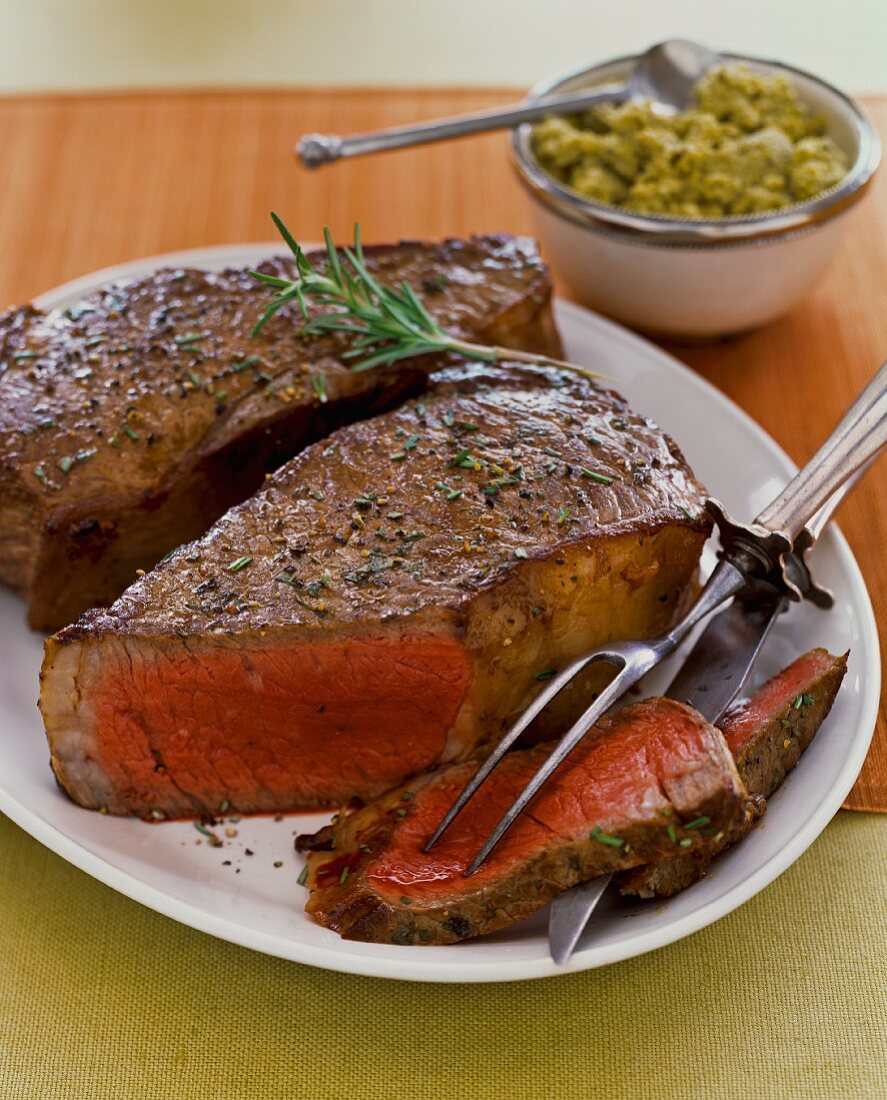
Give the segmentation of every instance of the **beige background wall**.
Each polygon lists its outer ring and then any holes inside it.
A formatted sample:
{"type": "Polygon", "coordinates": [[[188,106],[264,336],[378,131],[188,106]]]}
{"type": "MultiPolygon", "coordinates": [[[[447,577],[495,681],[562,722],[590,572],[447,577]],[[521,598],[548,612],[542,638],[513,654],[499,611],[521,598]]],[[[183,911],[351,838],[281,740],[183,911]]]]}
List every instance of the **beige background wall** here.
{"type": "Polygon", "coordinates": [[[528,84],[555,70],[635,50],[669,35],[695,37],[715,47],[773,57],[813,70],[852,91],[887,91],[887,0],[526,0],[0,0],[0,91],[250,84],[528,84]]]}

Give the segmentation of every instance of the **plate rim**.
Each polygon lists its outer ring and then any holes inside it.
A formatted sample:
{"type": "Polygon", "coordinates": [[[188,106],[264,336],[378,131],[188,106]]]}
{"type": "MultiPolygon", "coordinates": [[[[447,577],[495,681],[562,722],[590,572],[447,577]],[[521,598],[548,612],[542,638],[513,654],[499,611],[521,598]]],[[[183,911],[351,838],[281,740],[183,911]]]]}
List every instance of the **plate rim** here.
{"type": "MultiPolygon", "coordinates": [[[[607,946],[606,951],[579,950],[565,966],[557,966],[549,959],[473,961],[468,969],[452,963],[422,961],[420,952],[402,969],[407,956],[398,955],[395,963],[383,944],[378,955],[343,952],[338,942],[329,947],[281,937],[257,927],[248,927],[169,894],[94,853],[0,787],[0,810],[25,831],[74,866],[118,892],[178,922],[221,939],[280,958],[335,971],[397,980],[460,983],[519,981],[561,975],[608,965],[645,954],[689,936],[738,908],[775,880],[815,841],[838,810],[859,774],[873,737],[880,699],[880,648],[876,621],[867,586],[849,544],[836,526],[831,527],[837,557],[859,597],[864,614],[859,624],[867,670],[861,725],[868,733],[857,732],[853,752],[846,756],[830,793],[772,856],[737,883],[697,909],[659,928],[643,930],[607,946]]],[[[157,254],[103,268],[68,281],[33,298],[35,307],[49,309],[110,282],[140,276],[164,266],[210,267],[222,260],[229,264],[247,262],[281,251],[279,242],[255,242],[199,247],[157,254]]],[[[744,427],[781,461],[788,476],[797,468],[787,454],[753,418],[711,383],[649,340],[594,312],[567,300],[555,299],[555,315],[593,329],[661,363],[744,427]]]]}

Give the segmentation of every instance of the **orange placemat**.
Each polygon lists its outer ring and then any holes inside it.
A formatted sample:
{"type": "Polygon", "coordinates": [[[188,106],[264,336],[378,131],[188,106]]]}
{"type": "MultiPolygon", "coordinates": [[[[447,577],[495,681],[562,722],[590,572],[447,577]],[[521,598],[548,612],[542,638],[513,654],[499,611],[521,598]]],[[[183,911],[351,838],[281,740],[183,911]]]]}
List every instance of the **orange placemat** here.
{"type": "MultiPolygon", "coordinates": [[[[152,253],[198,245],[270,239],[269,209],[277,209],[302,238],[316,238],[323,223],[345,238],[358,218],[367,240],[497,231],[532,232],[529,211],[508,162],[507,142],[498,134],[396,154],[348,162],[312,176],[296,168],[290,148],[306,130],[349,132],[479,108],[514,98],[515,90],[396,90],[362,91],[203,92],[9,98],[0,100],[0,177],[2,181],[0,303],[18,303],[66,279],[103,266],[152,253]]],[[[857,215],[838,263],[813,295],[789,317],[751,335],[708,347],[668,347],[672,352],[709,378],[760,422],[797,461],[806,460],[887,353],[887,171],[857,215]]],[[[842,508],[839,519],[867,579],[882,634],[887,618],[887,479],[882,463],[842,508]]],[[[846,807],[887,812],[887,715],[882,704],[872,751],[846,807]]],[[[887,131],[887,99],[869,99],[868,106],[883,132],[887,131]]]]}

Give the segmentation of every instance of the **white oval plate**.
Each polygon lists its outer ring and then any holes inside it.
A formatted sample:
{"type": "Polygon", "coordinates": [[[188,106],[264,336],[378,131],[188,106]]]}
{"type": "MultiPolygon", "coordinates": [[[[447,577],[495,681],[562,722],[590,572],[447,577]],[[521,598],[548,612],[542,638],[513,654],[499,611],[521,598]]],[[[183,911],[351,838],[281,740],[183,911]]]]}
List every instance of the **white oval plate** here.
{"type": "MultiPolygon", "coordinates": [[[[351,973],[414,980],[457,982],[526,979],[601,966],[663,946],[710,924],[758,893],[802,854],[839,808],[862,766],[875,724],[880,688],[879,648],[872,608],[860,572],[842,535],[829,530],[815,551],[815,573],[838,597],[828,614],[806,605],[795,608],[777,624],[756,672],[760,681],[815,644],[851,654],[848,676],[828,721],[797,768],[771,802],[765,825],[721,858],[704,881],[665,904],[631,904],[607,898],[568,965],[557,969],[548,956],[545,912],[493,936],[448,947],[411,948],[349,942],[311,922],[302,910],[305,894],[296,882],[302,860],[293,852],[293,833],[317,829],[326,819],[309,815],[243,820],[234,825],[239,834],[216,850],[188,822],[150,826],[135,820],[110,818],[76,808],[55,786],[36,705],[41,639],[25,629],[22,604],[9,593],[0,593],[0,808],[35,838],[100,881],[174,919],[224,939],[283,958],[351,973]]],[[[762,429],[708,383],[660,350],[622,328],[572,304],[560,302],[556,311],[570,359],[608,374],[638,410],[651,415],[678,440],[702,481],[738,516],[752,518],[793,472],[792,463],[762,429]]],[[[142,275],[162,266],[184,265],[212,268],[250,263],[279,249],[275,244],[204,249],[150,258],[95,273],[42,295],[35,303],[44,308],[63,307],[114,278],[142,275]]]]}

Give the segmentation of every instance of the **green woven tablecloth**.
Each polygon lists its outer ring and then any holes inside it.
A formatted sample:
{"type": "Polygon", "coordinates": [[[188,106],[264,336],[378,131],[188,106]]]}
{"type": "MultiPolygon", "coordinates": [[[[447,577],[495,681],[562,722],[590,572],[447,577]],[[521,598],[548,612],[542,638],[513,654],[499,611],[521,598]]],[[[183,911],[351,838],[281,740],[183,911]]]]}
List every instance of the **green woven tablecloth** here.
{"type": "Polygon", "coordinates": [[[400,1098],[437,1100],[537,1098],[645,1098],[887,1097],[887,817],[842,813],[804,857],[775,883],[730,917],[669,948],[609,968],[534,982],[488,986],[427,986],[340,975],[269,958],[187,929],[117,894],[70,866],[0,816],[0,1097],[152,1098],[400,1098]]]}

